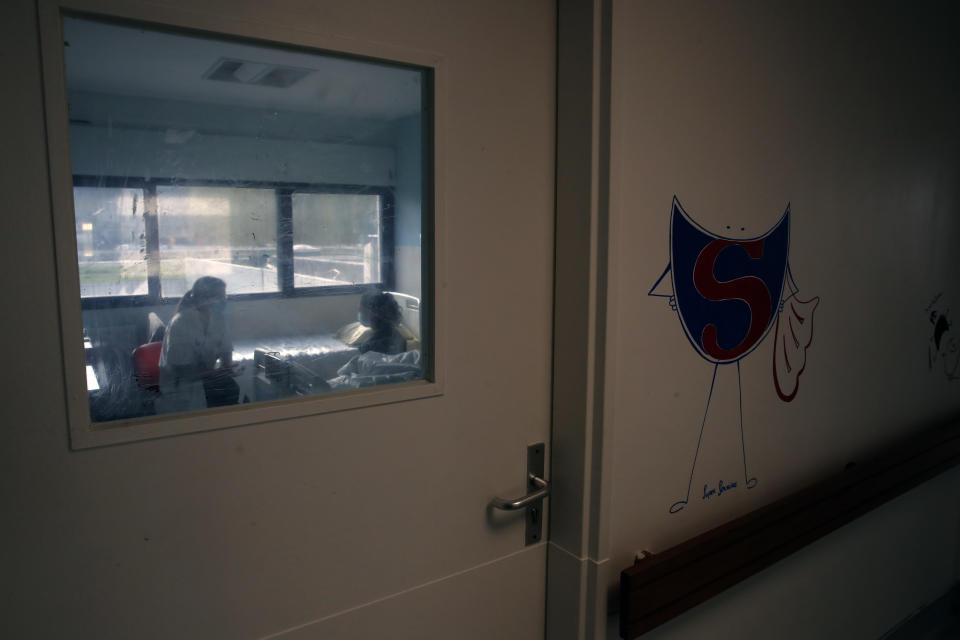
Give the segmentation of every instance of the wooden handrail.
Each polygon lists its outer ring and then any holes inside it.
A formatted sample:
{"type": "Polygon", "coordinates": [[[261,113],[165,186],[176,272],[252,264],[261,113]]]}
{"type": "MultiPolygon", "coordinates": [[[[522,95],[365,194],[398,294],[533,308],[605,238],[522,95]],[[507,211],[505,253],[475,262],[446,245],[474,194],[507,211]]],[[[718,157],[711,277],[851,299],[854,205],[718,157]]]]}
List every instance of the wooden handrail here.
{"type": "Polygon", "coordinates": [[[620,636],[627,640],[633,639],[688,610],[923,482],[960,463],[960,423],[953,424],[921,433],[864,464],[850,465],[842,474],[814,485],[666,550],[646,557],[620,573],[620,636]]]}

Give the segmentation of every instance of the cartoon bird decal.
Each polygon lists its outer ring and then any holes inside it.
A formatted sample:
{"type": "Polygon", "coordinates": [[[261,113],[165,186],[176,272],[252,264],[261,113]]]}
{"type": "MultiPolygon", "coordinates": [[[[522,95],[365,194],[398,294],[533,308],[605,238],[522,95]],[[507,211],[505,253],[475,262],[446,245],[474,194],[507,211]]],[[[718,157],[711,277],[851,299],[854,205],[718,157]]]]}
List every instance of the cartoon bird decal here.
{"type": "Polygon", "coordinates": [[[928,364],[931,371],[938,360],[943,361],[943,368],[946,379],[952,381],[960,379],[960,347],[957,340],[950,331],[953,324],[949,319],[949,307],[944,311],[935,309],[930,312],[929,321],[933,328],[928,345],[928,364]]]}
{"type": "Polygon", "coordinates": [[[814,312],[819,302],[818,297],[803,301],[796,297],[798,291],[789,266],[790,206],[771,230],[758,237],[747,239],[725,237],[706,230],[689,216],[675,196],[672,205],[670,232],[670,262],[649,292],[651,296],[668,297],[671,309],[677,312],[685,335],[698,354],[715,366],[685,498],[672,504],[669,511],[676,514],[688,503],[694,472],[719,366],[736,364],[740,404],[740,433],[745,487],[756,487],[757,478],[749,476],[743,439],[742,390],[740,382],[740,361],[752,352],[775,326],[773,369],[774,386],[779,397],[787,403],[795,398],[806,363],[806,350],[812,344],[814,312]]]}

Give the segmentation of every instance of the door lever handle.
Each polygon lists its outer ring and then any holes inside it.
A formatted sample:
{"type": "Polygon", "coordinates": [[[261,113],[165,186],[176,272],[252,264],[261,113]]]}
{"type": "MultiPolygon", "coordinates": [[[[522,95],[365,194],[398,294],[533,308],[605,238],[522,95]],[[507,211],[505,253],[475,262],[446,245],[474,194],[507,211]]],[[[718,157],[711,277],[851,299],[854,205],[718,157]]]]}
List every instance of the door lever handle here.
{"type": "Polygon", "coordinates": [[[529,487],[532,491],[523,496],[513,499],[507,499],[496,497],[491,501],[491,506],[498,509],[509,511],[519,510],[542,500],[550,495],[551,487],[549,482],[539,477],[533,473],[528,473],[528,483],[529,487]]]}
{"type": "Polygon", "coordinates": [[[543,536],[543,500],[551,494],[551,483],[543,478],[545,474],[545,443],[530,444],[527,448],[527,477],[528,493],[517,498],[507,499],[496,497],[492,499],[488,507],[508,511],[525,511],[525,544],[528,546],[541,543],[543,536]]]}

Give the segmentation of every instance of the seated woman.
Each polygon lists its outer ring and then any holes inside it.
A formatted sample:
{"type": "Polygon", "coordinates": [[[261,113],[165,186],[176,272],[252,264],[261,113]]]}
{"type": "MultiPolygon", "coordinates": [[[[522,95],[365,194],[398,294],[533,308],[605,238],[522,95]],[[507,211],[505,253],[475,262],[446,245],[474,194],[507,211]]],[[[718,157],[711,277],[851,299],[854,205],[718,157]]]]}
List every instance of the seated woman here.
{"type": "Polygon", "coordinates": [[[385,354],[397,354],[406,351],[406,338],[397,330],[402,317],[400,307],[392,296],[388,293],[375,291],[364,294],[361,300],[359,318],[361,323],[373,329],[370,335],[359,347],[360,352],[364,353],[372,351],[385,354]]]}
{"type": "Polygon", "coordinates": [[[232,344],[227,333],[223,316],[226,300],[226,283],[218,278],[205,276],[198,279],[180,301],[175,314],[166,329],[159,364],[159,384],[161,396],[157,403],[158,412],[179,412],[226,405],[237,404],[240,387],[232,377],[235,373],[232,363],[232,344]]]}

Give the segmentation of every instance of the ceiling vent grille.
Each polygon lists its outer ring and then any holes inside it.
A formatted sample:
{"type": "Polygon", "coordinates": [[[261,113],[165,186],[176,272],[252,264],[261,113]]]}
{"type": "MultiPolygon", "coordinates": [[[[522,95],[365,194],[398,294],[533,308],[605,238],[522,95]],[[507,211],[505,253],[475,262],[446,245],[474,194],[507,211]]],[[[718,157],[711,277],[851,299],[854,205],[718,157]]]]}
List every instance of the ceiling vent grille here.
{"type": "Polygon", "coordinates": [[[267,64],[228,58],[219,58],[214,65],[203,74],[203,78],[215,81],[220,81],[279,88],[287,88],[295,84],[313,72],[313,70],[287,66],[267,64]]]}

